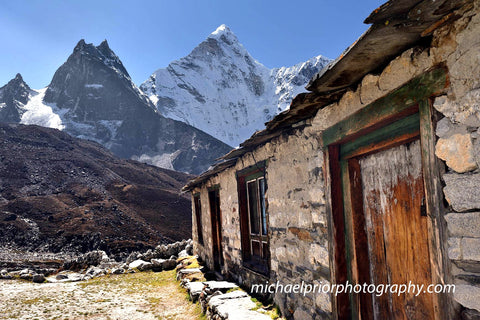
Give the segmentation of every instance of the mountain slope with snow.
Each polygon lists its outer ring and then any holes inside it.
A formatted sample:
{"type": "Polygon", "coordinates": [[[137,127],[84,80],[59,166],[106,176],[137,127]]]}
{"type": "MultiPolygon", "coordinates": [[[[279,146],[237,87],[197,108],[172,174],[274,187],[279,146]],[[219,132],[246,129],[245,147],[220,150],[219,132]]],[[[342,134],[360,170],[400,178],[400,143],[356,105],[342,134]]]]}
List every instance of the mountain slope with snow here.
{"type": "Polygon", "coordinates": [[[60,129],[76,137],[95,141],[103,145],[122,158],[131,158],[169,169],[198,174],[205,170],[219,157],[229,151],[231,147],[200,130],[182,122],[166,118],[160,114],[150,100],[133,83],[127,71],[120,60],[104,40],[98,47],[81,40],[63,65],[59,67],[48,87],[41,90],[32,90],[21,81],[16,78],[0,89],[1,110],[7,110],[7,104],[1,100],[9,102],[13,92],[19,92],[9,104],[17,111],[15,119],[0,118],[0,121],[27,123],[60,129]]]}
{"type": "Polygon", "coordinates": [[[313,75],[326,65],[330,60],[321,56],[315,57],[307,61],[288,68],[284,67],[280,68],[270,69],[255,60],[238,40],[234,33],[227,26],[222,25],[188,55],[169,64],[167,68],[157,70],[139,87],[155,104],[160,113],[166,117],[182,121],[206,132],[228,144],[235,146],[252,135],[257,130],[264,129],[264,123],[270,120],[278,113],[286,109],[296,94],[305,91],[304,87],[313,75]]]}

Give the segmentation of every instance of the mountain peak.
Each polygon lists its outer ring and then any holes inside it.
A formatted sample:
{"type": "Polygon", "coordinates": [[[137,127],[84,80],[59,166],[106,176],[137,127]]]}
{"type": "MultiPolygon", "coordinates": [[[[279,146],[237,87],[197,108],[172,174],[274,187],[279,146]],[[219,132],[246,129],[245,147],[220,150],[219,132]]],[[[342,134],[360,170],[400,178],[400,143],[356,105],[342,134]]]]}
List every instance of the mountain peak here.
{"type": "Polygon", "coordinates": [[[208,38],[213,38],[219,40],[221,40],[229,44],[233,43],[238,42],[238,38],[236,36],[227,25],[223,24],[222,23],[215,31],[210,34],[208,38]]]}
{"type": "MultiPolygon", "coordinates": [[[[14,78],[8,82],[6,86],[11,87],[9,88],[16,88],[23,87],[27,90],[31,90],[30,89],[26,83],[24,82],[23,78],[20,73],[17,73],[15,77],[16,78],[14,78]]],[[[15,90],[17,89],[13,89],[15,90]]]]}
{"type": "Polygon", "coordinates": [[[81,39],[77,44],[74,49],[74,51],[77,51],[83,49],[86,45],[86,43],[84,39],[81,39]]]}
{"type": "Polygon", "coordinates": [[[106,49],[110,50],[108,43],[106,39],[105,38],[97,48],[101,50],[102,49],[106,49]]]}

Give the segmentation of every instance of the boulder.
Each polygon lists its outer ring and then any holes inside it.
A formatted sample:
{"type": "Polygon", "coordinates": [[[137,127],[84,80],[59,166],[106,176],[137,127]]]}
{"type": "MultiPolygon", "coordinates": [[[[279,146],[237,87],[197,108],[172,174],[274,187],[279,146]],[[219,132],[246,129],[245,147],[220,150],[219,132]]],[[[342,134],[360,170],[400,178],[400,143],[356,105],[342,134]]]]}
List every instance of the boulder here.
{"type": "Polygon", "coordinates": [[[135,260],[129,264],[129,268],[132,269],[137,269],[140,271],[144,271],[152,269],[153,265],[152,263],[142,260],[135,260]]]}
{"type": "Polygon", "coordinates": [[[32,281],[35,283],[42,283],[46,281],[44,280],[46,280],[44,275],[42,274],[34,274],[32,278],[32,281]]]}
{"type": "Polygon", "coordinates": [[[202,292],[205,285],[201,282],[187,282],[185,286],[189,294],[192,301],[195,302],[197,301],[199,297],[202,292]]]}
{"type": "Polygon", "coordinates": [[[121,274],[125,273],[125,269],[121,268],[116,268],[112,270],[112,274],[121,274]]]}
{"type": "Polygon", "coordinates": [[[166,260],[164,259],[151,259],[152,266],[152,270],[156,272],[159,272],[163,270],[163,265],[166,260]]]}
{"type": "Polygon", "coordinates": [[[68,279],[68,275],[66,274],[59,274],[57,275],[56,275],[55,279],[61,281],[59,280],[64,280],[68,279]]]}
{"type": "Polygon", "coordinates": [[[162,265],[163,270],[170,270],[175,269],[176,265],[176,259],[167,259],[169,260],[165,260],[162,265]]]}
{"type": "Polygon", "coordinates": [[[183,250],[179,252],[178,257],[179,258],[186,257],[190,256],[189,255],[186,250],[183,250]]]}
{"type": "Polygon", "coordinates": [[[104,269],[98,267],[92,266],[86,271],[86,275],[87,275],[93,278],[96,277],[103,275],[106,273],[104,269]]]}

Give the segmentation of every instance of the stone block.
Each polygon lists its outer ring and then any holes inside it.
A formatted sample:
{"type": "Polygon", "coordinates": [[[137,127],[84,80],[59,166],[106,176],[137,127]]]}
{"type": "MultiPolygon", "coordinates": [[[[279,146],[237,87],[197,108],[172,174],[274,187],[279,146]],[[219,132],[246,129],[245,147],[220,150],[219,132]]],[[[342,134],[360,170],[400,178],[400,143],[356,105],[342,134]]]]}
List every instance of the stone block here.
{"type": "Polygon", "coordinates": [[[480,312],[480,287],[470,285],[460,284],[455,286],[454,299],[463,306],[467,308],[476,310],[480,312]]]}
{"type": "Polygon", "coordinates": [[[453,208],[456,212],[462,212],[476,209],[480,209],[480,173],[470,174],[465,174],[447,173],[442,176],[446,183],[446,187],[443,189],[447,201],[453,208]]]}
{"type": "Polygon", "coordinates": [[[362,80],[360,88],[360,98],[362,103],[366,105],[367,104],[369,104],[377,99],[382,96],[382,94],[378,86],[378,83],[379,77],[374,75],[368,74],[362,80]]]}
{"type": "Polygon", "coordinates": [[[415,68],[412,63],[412,59],[413,49],[409,49],[400,56],[391,61],[389,65],[383,70],[379,78],[378,83],[380,90],[388,92],[393,90],[397,88],[403,84],[407,82],[414,76],[415,72],[415,68]]]}
{"type": "Polygon", "coordinates": [[[436,97],[433,107],[436,109],[447,117],[452,121],[456,123],[460,123],[469,126],[476,127],[480,126],[480,89],[470,90],[465,96],[459,96],[458,100],[453,101],[445,96],[436,97]]]}
{"type": "Polygon", "coordinates": [[[448,241],[448,257],[453,260],[457,260],[461,259],[462,255],[461,248],[461,238],[449,238],[448,241]]]}
{"type": "Polygon", "coordinates": [[[480,238],[462,238],[462,240],[461,244],[462,250],[463,260],[472,261],[480,261],[480,238]]]}
{"type": "Polygon", "coordinates": [[[469,212],[465,213],[450,213],[445,216],[450,236],[461,237],[467,237],[480,238],[480,212],[469,212]]]}
{"type": "Polygon", "coordinates": [[[435,153],[440,159],[445,160],[448,167],[459,173],[464,173],[477,169],[477,164],[475,160],[472,140],[469,134],[455,134],[447,138],[440,138],[436,145],[435,153]]]}
{"type": "Polygon", "coordinates": [[[441,138],[447,138],[455,134],[466,134],[468,133],[467,126],[460,124],[455,124],[447,117],[445,117],[438,121],[436,128],[436,135],[441,138]]]}
{"type": "Polygon", "coordinates": [[[329,267],[329,257],[328,250],[317,243],[312,243],[310,246],[309,254],[310,258],[310,261],[312,265],[319,264],[329,267]]]}

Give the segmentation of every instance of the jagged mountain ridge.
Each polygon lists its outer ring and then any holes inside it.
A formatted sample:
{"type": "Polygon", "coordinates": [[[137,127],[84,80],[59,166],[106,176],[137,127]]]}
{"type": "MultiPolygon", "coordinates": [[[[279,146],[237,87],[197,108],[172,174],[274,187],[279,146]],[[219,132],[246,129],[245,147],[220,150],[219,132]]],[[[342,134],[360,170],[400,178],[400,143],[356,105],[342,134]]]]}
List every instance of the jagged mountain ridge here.
{"type": "MultiPolygon", "coordinates": [[[[74,136],[99,142],[120,157],[135,159],[169,169],[198,174],[207,169],[214,160],[230,150],[229,146],[214,138],[202,131],[182,122],[166,118],[159,114],[151,102],[133,83],[126,69],[105,40],[98,47],[81,40],[66,61],[55,73],[51,82],[47,88],[40,90],[28,90],[28,100],[20,111],[20,122],[26,124],[36,124],[61,129],[74,136]]],[[[0,121],[12,121],[1,117],[0,121]]]]}
{"type": "Polygon", "coordinates": [[[239,41],[233,32],[223,24],[185,57],[170,63],[167,68],[157,70],[139,87],[150,98],[164,116],[185,122],[206,132],[228,144],[235,146],[251,136],[255,131],[264,128],[264,123],[270,120],[278,113],[288,108],[291,101],[298,93],[305,91],[304,87],[313,75],[325,66],[330,60],[322,56],[318,56],[289,68],[285,67],[269,69],[254,59],[239,41]]]}

